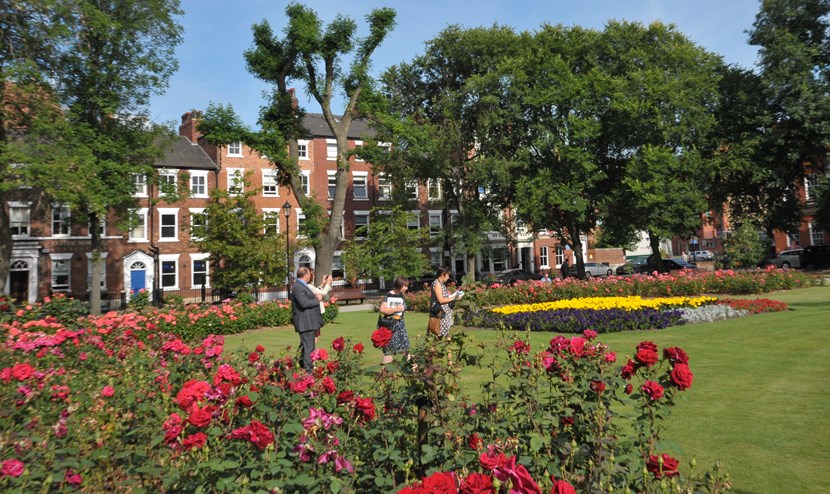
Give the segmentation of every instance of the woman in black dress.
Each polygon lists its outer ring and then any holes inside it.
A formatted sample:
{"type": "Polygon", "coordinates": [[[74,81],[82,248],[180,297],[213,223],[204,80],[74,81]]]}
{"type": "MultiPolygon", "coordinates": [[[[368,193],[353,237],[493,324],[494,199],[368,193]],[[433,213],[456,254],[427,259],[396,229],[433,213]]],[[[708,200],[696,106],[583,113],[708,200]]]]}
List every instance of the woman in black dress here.
{"type": "Polygon", "coordinates": [[[397,277],[393,284],[393,289],[387,293],[379,308],[379,312],[384,316],[391,317],[396,320],[391,329],[392,333],[392,337],[387,346],[383,348],[384,357],[382,358],[381,365],[385,365],[391,363],[395,354],[409,351],[410,345],[410,341],[406,329],[404,314],[406,307],[404,295],[409,287],[409,280],[404,277],[397,277]]]}

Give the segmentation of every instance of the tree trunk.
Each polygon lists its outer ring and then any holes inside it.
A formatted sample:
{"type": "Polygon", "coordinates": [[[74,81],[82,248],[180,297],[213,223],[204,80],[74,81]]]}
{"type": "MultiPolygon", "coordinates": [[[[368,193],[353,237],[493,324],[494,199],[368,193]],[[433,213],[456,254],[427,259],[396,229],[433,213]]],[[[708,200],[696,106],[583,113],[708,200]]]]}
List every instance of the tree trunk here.
{"type": "Polygon", "coordinates": [[[93,213],[89,215],[89,226],[90,230],[92,254],[91,259],[91,267],[89,293],[89,310],[91,315],[99,315],[101,312],[101,271],[100,266],[103,261],[101,254],[100,219],[97,213],[93,213]]]}
{"type": "Polygon", "coordinates": [[[660,250],[660,237],[653,232],[649,230],[649,241],[652,252],[651,260],[649,264],[649,271],[652,272],[657,271],[662,274],[664,271],[660,250]]]}
{"type": "Polygon", "coordinates": [[[11,234],[9,210],[7,209],[5,204],[0,204],[0,294],[6,293],[7,289],[6,282],[9,276],[12,251],[13,243],[11,234]]]}

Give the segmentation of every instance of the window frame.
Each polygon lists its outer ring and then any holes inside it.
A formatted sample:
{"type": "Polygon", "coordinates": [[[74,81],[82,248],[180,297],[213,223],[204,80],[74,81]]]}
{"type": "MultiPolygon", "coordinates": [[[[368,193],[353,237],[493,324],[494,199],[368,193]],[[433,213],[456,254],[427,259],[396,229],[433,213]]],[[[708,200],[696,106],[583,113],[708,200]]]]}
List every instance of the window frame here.
{"type": "Polygon", "coordinates": [[[72,253],[56,253],[54,254],[50,254],[50,289],[54,292],[67,292],[71,291],[71,262],[73,255],[72,253]],[[55,281],[57,269],[56,268],[58,263],[64,263],[63,268],[59,273],[66,276],[66,285],[56,285],[55,281]]]}
{"type": "Polygon", "coordinates": [[[12,238],[28,238],[31,234],[31,208],[32,202],[25,202],[9,201],[7,204],[9,208],[9,224],[12,238]],[[22,231],[24,227],[20,226],[15,226],[16,223],[23,223],[23,219],[15,219],[15,211],[25,211],[25,231],[22,231]],[[15,228],[22,230],[15,233],[15,228]]]}
{"type": "Polygon", "coordinates": [[[326,138],[326,161],[337,161],[337,139],[330,139],[326,138]],[[332,144],[334,147],[334,153],[332,153],[332,144]]]}
{"type": "Polygon", "coordinates": [[[148,208],[139,208],[133,210],[133,214],[134,214],[141,219],[140,224],[132,228],[128,233],[128,242],[132,243],[141,242],[149,242],[148,221],[148,208]],[[139,226],[143,229],[144,237],[137,237],[133,236],[133,234],[139,226]]]}
{"type": "Polygon", "coordinates": [[[189,183],[190,187],[190,196],[193,198],[209,198],[207,182],[208,183],[208,171],[191,171],[189,183]],[[194,187],[199,187],[203,189],[203,192],[198,193],[194,191],[194,187]],[[201,179],[203,184],[196,184],[194,179],[201,179]]]}
{"type": "Polygon", "coordinates": [[[50,222],[52,237],[69,237],[71,234],[71,213],[68,206],[61,204],[53,204],[50,213],[50,222]],[[62,232],[56,233],[56,223],[61,231],[62,232]],[[54,217],[56,213],[60,214],[58,218],[54,217]]]}
{"type": "Polygon", "coordinates": [[[209,254],[199,253],[190,254],[191,264],[191,274],[190,278],[191,284],[191,288],[194,289],[201,288],[201,284],[196,284],[196,275],[197,273],[195,263],[198,262],[204,262],[205,287],[210,289],[210,271],[209,254]]]}
{"type": "Polygon", "coordinates": [[[542,245],[539,250],[540,266],[549,266],[548,261],[549,263],[549,250],[548,246],[544,245],[542,245]]]}
{"type": "Polygon", "coordinates": [[[301,180],[301,185],[303,188],[304,192],[307,196],[311,196],[311,179],[310,181],[311,170],[301,170],[300,178],[301,180]]]}
{"type": "Polygon", "coordinates": [[[811,246],[820,245],[824,245],[824,232],[822,228],[817,224],[816,220],[811,220],[808,224],[810,243],[811,246]]]}
{"type": "Polygon", "coordinates": [[[159,257],[159,286],[164,290],[179,290],[180,283],[179,282],[179,274],[180,272],[178,262],[179,262],[180,254],[161,254],[159,257]],[[164,273],[164,267],[165,263],[172,263],[174,270],[172,275],[175,277],[175,285],[165,285],[165,276],[169,277],[171,273],[164,273]]]}
{"type": "Polygon", "coordinates": [[[262,210],[264,230],[263,228],[263,235],[268,236],[278,236],[280,233],[280,218],[282,214],[282,210],[279,208],[263,208],[262,210]],[[275,223],[269,225],[268,221],[271,217],[275,218],[275,223]],[[269,231],[270,226],[274,227],[274,231],[269,231]]]}
{"type": "Polygon", "coordinates": [[[429,234],[430,238],[438,237],[440,233],[444,228],[443,221],[443,215],[441,210],[428,210],[428,216],[429,234]],[[433,218],[438,218],[438,223],[437,228],[433,229],[433,218]]]}
{"type": "Polygon", "coordinates": [[[137,197],[144,198],[148,197],[147,179],[147,175],[144,173],[132,173],[132,181],[134,189],[133,197],[137,197]]]}
{"type": "Polygon", "coordinates": [[[306,161],[310,159],[309,152],[310,144],[310,140],[304,140],[298,139],[297,141],[298,155],[298,159],[306,161]]]}
{"type": "Polygon", "coordinates": [[[205,211],[206,208],[189,208],[190,235],[190,239],[198,241],[204,238],[194,234],[194,227],[201,226],[193,219],[198,218],[202,218],[204,222],[204,226],[208,225],[207,224],[207,217],[205,211]]]}
{"type": "Polygon", "coordinates": [[[384,173],[378,175],[377,180],[378,188],[377,199],[380,201],[392,201],[393,185],[390,177],[384,173]]]}
{"type": "Polygon", "coordinates": [[[244,178],[245,174],[245,170],[242,168],[226,168],[227,174],[227,194],[237,196],[245,193],[245,189],[244,178]]]}
{"type": "Polygon", "coordinates": [[[443,193],[441,185],[441,180],[431,178],[427,180],[427,199],[431,201],[437,201],[442,199],[443,193]],[[433,195],[433,188],[437,193],[437,195],[433,195]]]}
{"type": "Polygon", "coordinates": [[[352,171],[352,179],[353,199],[357,201],[368,201],[369,199],[368,188],[369,190],[368,172],[358,171],[352,171]],[[363,184],[361,188],[363,192],[362,196],[358,195],[358,181],[362,181],[363,184]]]}
{"type": "Polygon", "coordinates": [[[158,208],[158,215],[159,225],[158,236],[159,242],[175,242],[179,240],[179,217],[178,219],[179,208],[158,208]],[[170,229],[172,225],[164,225],[164,217],[170,217],[173,216],[173,223],[172,227],[173,231],[173,237],[164,235],[165,228],[170,229]]]}
{"type": "Polygon", "coordinates": [[[237,141],[227,144],[227,157],[243,157],[243,146],[241,141],[237,141]]]}
{"type": "Polygon", "coordinates": [[[336,177],[337,171],[327,170],[327,197],[329,200],[333,200],[335,196],[336,192],[336,177]]]}
{"type": "Polygon", "coordinates": [[[262,168],[262,193],[263,197],[279,197],[279,187],[277,179],[277,170],[270,168],[262,168]],[[274,192],[270,192],[267,188],[271,188],[272,187],[274,192]]]}
{"type": "Polygon", "coordinates": [[[356,210],[353,212],[354,218],[354,226],[353,235],[356,240],[365,240],[369,234],[370,216],[370,211],[366,210],[356,210]],[[364,225],[366,226],[367,236],[359,236],[357,232],[359,228],[363,227],[364,225]],[[365,224],[363,223],[358,224],[358,217],[365,218],[365,224]]]}

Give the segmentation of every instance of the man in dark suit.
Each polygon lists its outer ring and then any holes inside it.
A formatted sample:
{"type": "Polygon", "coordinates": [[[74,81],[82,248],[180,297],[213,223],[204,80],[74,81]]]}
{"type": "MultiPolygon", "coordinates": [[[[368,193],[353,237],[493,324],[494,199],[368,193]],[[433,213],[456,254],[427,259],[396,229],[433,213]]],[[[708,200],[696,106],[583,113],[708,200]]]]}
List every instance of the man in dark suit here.
{"type": "Polygon", "coordinates": [[[307,372],[312,372],[313,368],[311,355],[315,348],[315,332],[323,326],[323,320],[320,308],[321,295],[315,295],[308,286],[311,281],[311,270],[306,267],[301,267],[297,270],[296,281],[292,288],[290,299],[292,303],[293,323],[300,337],[300,346],[302,357],[302,364],[307,372]]]}

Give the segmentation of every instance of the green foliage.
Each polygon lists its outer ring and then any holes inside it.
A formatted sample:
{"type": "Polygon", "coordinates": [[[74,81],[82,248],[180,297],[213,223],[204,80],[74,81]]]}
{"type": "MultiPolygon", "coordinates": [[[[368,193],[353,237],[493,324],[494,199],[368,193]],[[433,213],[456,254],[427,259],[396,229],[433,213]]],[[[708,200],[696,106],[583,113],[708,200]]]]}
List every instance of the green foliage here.
{"type": "Polygon", "coordinates": [[[129,309],[136,310],[141,310],[150,307],[150,292],[146,290],[140,290],[136,293],[132,293],[127,305],[129,309]]]}
{"type": "Polygon", "coordinates": [[[415,277],[422,275],[430,269],[429,259],[424,255],[419,247],[429,242],[429,233],[426,229],[410,230],[407,225],[413,213],[400,207],[372,208],[368,227],[362,227],[356,232],[355,237],[364,237],[364,240],[349,239],[343,248],[342,257],[347,273],[354,273],[357,277],[393,279],[398,276],[415,277]]]}
{"type": "Polygon", "coordinates": [[[243,193],[230,193],[224,190],[214,189],[209,202],[204,212],[205,217],[203,222],[191,227],[191,237],[201,251],[210,253],[211,279],[215,286],[244,291],[258,285],[276,285],[284,283],[286,271],[285,244],[285,236],[276,234],[272,227],[268,229],[265,217],[258,214],[252,200],[258,191],[252,189],[247,176],[242,179],[243,193]]]}
{"type": "Polygon", "coordinates": [[[761,235],[757,226],[747,222],[742,224],[736,229],[731,232],[729,238],[725,241],[724,250],[729,257],[731,262],[737,266],[752,267],[759,265],[760,262],[764,260],[768,251],[767,244],[761,235]]]}

